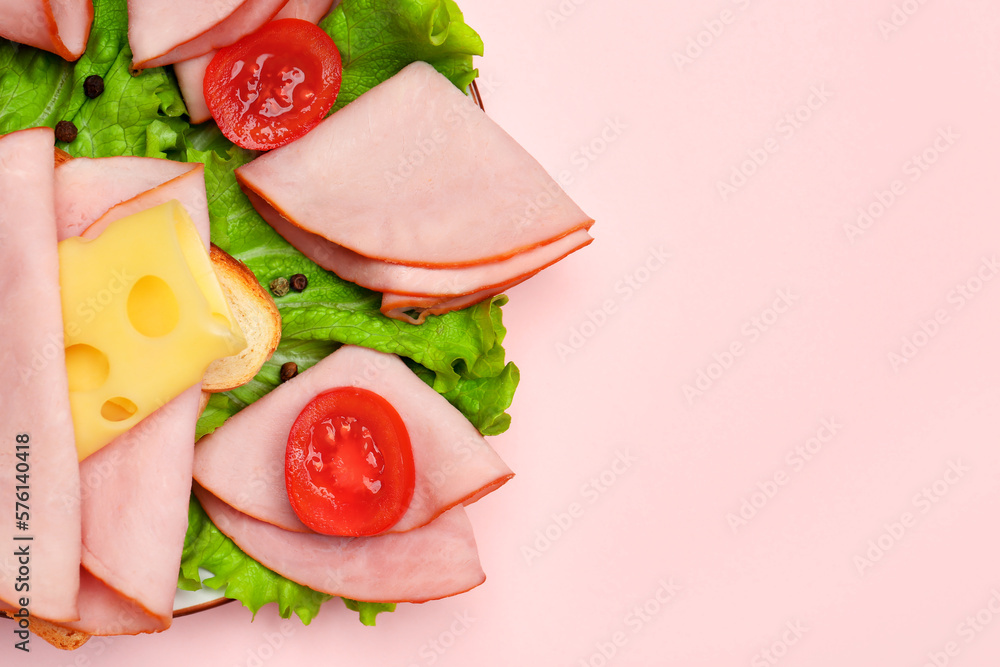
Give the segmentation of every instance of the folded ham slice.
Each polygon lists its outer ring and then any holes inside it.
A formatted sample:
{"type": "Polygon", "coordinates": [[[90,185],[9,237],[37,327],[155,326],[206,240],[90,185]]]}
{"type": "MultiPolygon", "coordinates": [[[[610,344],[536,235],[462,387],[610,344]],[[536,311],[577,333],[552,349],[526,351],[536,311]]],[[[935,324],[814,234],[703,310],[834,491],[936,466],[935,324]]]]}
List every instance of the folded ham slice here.
{"type": "Polygon", "coordinates": [[[110,157],[106,158],[78,158],[66,160],[60,163],[55,174],[55,206],[59,240],[79,235],[111,207],[126,201],[194,169],[196,165],[152,158],[136,157],[110,157]]]}
{"type": "Polygon", "coordinates": [[[56,54],[71,62],[77,60],[85,51],[93,18],[93,6],[91,0],[6,0],[0,4],[0,36],[22,44],[33,46],[56,54]]]}
{"type": "Polygon", "coordinates": [[[383,292],[381,312],[387,316],[420,325],[429,314],[441,314],[469,306],[496,295],[522,282],[547,266],[592,242],[592,238],[585,229],[577,230],[553,242],[518,254],[506,260],[459,268],[430,268],[391,263],[366,257],[309,232],[289,222],[251,190],[247,195],[256,209],[272,228],[319,266],[335,272],[342,278],[373,290],[383,292]]]}
{"type": "Polygon", "coordinates": [[[358,346],[344,346],[311,368],[288,381],[228,420],[223,426],[199,441],[195,451],[194,480],[242,513],[290,531],[311,532],[294,513],[286,492],[284,470],[285,451],[290,427],[305,405],[320,393],[339,386],[360,386],[384,397],[402,417],[410,437],[416,475],[414,496],[406,513],[388,532],[404,532],[426,524],[453,506],[473,501],[504,484],[514,475],[470,422],[441,396],[419,379],[398,357],[358,346]]]}
{"type": "Polygon", "coordinates": [[[162,631],[171,625],[174,599],[188,515],[193,454],[194,427],[199,415],[200,387],[195,385],[81,463],[83,526],[83,566],[90,580],[81,590],[80,621],[66,625],[95,635],[112,635],[162,631]]]}
{"type": "Polygon", "coordinates": [[[451,509],[426,526],[404,533],[355,538],[293,533],[252,518],[235,510],[195,484],[195,494],[213,523],[251,557],[282,576],[320,592],[368,602],[423,602],[462,593],[481,584],[485,579],[479,560],[471,525],[462,506],[451,509]]]}
{"type": "Polygon", "coordinates": [[[427,267],[459,267],[498,261],[552,242],[594,223],[523,148],[482,112],[476,104],[428,64],[417,61],[328,118],[302,138],[262,156],[236,170],[238,180],[295,225],[364,256],[400,264],[427,267]]]}
{"type": "MultiPolygon", "coordinates": [[[[205,72],[216,51],[214,50],[196,58],[175,63],[174,68],[191,122],[196,124],[209,120],[211,115],[204,97],[203,87],[205,72]]],[[[289,0],[272,20],[287,18],[297,18],[317,23],[328,13],[334,4],[334,0],[289,0]]]]}
{"type": "Polygon", "coordinates": [[[80,481],[70,405],[64,351],[54,204],[53,130],[45,127],[16,132],[0,137],[0,299],[3,344],[0,348],[0,465],[0,496],[12,512],[0,546],[0,599],[17,609],[19,597],[29,597],[31,614],[57,622],[78,619],[77,603],[81,554],[80,481]],[[25,530],[12,534],[18,478],[26,463],[30,513],[25,530]],[[30,554],[30,595],[15,589],[20,564],[14,551],[26,547],[30,554]],[[16,457],[18,433],[30,436],[23,460],[16,457]]]}
{"type": "Polygon", "coordinates": [[[133,52],[133,67],[140,69],[155,67],[191,59],[235,42],[265,24],[283,7],[287,0],[129,0],[129,42],[133,52]]]}
{"type": "MultiPolygon", "coordinates": [[[[200,413],[200,386],[193,386],[79,464],[82,483],[82,585],[80,589],[80,620],[62,625],[97,635],[133,634],[162,631],[170,626],[191,490],[195,425],[200,413]]],[[[69,160],[56,169],[56,218],[61,236],[96,236],[112,221],[171,199],[179,199],[188,211],[204,243],[208,247],[209,223],[203,166],[150,158],[113,157],[69,160]]]]}

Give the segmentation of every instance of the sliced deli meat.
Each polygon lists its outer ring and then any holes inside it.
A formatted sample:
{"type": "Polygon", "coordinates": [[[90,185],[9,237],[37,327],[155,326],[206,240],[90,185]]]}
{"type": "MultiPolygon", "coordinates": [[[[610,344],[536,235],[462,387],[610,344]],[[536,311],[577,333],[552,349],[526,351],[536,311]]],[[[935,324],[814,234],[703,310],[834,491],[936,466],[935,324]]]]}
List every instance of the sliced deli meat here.
{"type": "Polygon", "coordinates": [[[288,0],[129,0],[129,41],[133,54],[133,66],[140,69],[156,67],[191,59],[236,42],[242,37],[256,30],[274,17],[288,0]]]}
{"type": "Polygon", "coordinates": [[[415,490],[407,512],[388,532],[403,532],[422,526],[452,507],[475,500],[505,483],[514,475],[470,422],[441,396],[420,380],[398,357],[357,346],[344,346],[311,368],[294,377],[228,420],[223,426],[200,440],[195,451],[194,479],[206,489],[242,513],[290,531],[313,532],[295,515],[286,492],[284,462],[290,427],[304,407],[319,394],[336,387],[351,386],[370,390],[386,399],[400,415],[409,434],[415,469],[415,490]]]}
{"type": "Polygon", "coordinates": [[[0,138],[0,246],[0,314],[3,342],[0,346],[0,431],[4,443],[0,450],[0,497],[7,499],[12,514],[0,548],[0,600],[16,608],[24,593],[15,589],[20,564],[18,553],[30,553],[30,614],[58,622],[78,619],[77,604],[81,551],[80,478],[70,406],[64,350],[54,198],[53,131],[45,127],[13,132],[0,138]],[[19,484],[30,486],[29,511],[22,528],[14,533],[14,505],[19,484]],[[31,542],[16,539],[31,535],[31,542]]]}
{"type": "Polygon", "coordinates": [[[85,51],[93,18],[93,5],[91,0],[6,0],[0,4],[0,36],[22,44],[33,46],[56,54],[69,61],[76,61],[85,51]]]}
{"type": "Polygon", "coordinates": [[[137,157],[107,157],[103,158],[75,158],[63,160],[55,171],[55,208],[58,230],[58,240],[79,235],[112,207],[131,199],[147,191],[195,169],[197,165],[153,158],[137,157]]]}
{"type": "Polygon", "coordinates": [[[95,238],[109,225],[117,220],[173,200],[180,202],[196,227],[203,243],[208,248],[210,223],[204,176],[204,165],[194,162],[186,172],[116,205],[109,209],[80,234],[85,238],[95,238]]]}
{"type": "Polygon", "coordinates": [[[83,567],[94,580],[81,591],[80,620],[70,626],[98,636],[161,631],[171,626],[174,597],[187,523],[193,455],[194,426],[199,415],[200,387],[195,386],[178,396],[111,443],[81,462],[83,525],[83,567]]]}
{"type": "Polygon", "coordinates": [[[471,525],[462,506],[451,509],[426,526],[404,533],[355,538],[293,533],[242,514],[195,484],[195,494],[213,523],[248,555],[280,575],[320,592],[368,602],[423,602],[458,594],[470,590],[485,581],[471,525]]]}
{"type": "Polygon", "coordinates": [[[293,224],[363,256],[399,264],[424,267],[464,267],[502,260],[589,228],[593,222],[531,156],[459,90],[429,64],[416,62],[333,114],[301,139],[265,154],[235,171],[240,182],[293,224]]]}
{"type": "MultiPolygon", "coordinates": [[[[64,625],[95,635],[113,635],[163,631],[171,625],[177,574],[186,530],[192,475],[195,424],[200,413],[201,387],[196,385],[183,392],[79,464],[82,504],[82,573],[78,620],[64,625]]],[[[81,234],[92,238],[113,221],[172,199],[179,199],[189,212],[206,249],[208,245],[209,223],[202,165],[150,158],[113,157],[69,160],[56,169],[56,225],[64,238],[81,234]]]]}
{"type": "Polygon", "coordinates": [[[551,243],[528,250],[505,260],[458,268],[432,268],[392,263],[366,257],[292,224],[251,190],[247,195],[262,217],[283,237],[318,265],[334,272],[344,279],[384,294],[382,313],[397,319],[405,317],[399,310],[421,310],[420,322],[429,314],[454,310],[471,305],[520,283],[551,264],[592,242],[592,238],[586,230],[580,229],[551,243]]]}

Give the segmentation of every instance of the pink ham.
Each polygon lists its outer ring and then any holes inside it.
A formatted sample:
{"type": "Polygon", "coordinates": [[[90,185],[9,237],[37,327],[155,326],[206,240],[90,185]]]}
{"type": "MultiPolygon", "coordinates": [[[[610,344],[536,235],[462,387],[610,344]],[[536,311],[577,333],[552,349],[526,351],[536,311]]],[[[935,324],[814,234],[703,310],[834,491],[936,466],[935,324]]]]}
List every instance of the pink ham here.
{"type": "Polygon", "coordinates": [[[268,206],[255,193],[249,192],[250,200],[270,225],[289,242],[320,266],[336,273],[342,278],[372,290],[403,295],[438,296],[452,297],[472,294],[490,288],[508,286],[517,283],[593,241],[586,230],[578,230],[553,242],[516,255],[507,260],[457,268],[429,268],[390,263],[366,257],[293,225],[268,206]]]}
{"type": "Polygon", "coordinates": [[[177,177],[195,170],[197,165],[153,158],[133,157],[109,157],[105,158],[77,158],[62,162],[56,170],[55,181],[55,209],[58,226],[59,240],[79,235],[110,208],[177,177]]]}
{"type": "Polygon", "coordinates": [[[0,4],[0,36],[54,53],[69,61],[76,61],[85,51],[93,16],[93,6],[91,0],[8,0],[0,4]]]}
{"type": "Polygon", "coordinates": [[[197,124],[212,119],[204,95],[203,87],[205,71],[217,51],[213,50],[205,54],[189,60],[178,62],[174,65],[174,71],[178,81],[191,123],[197,124]]]}
{"type": "Polygon", "coordinates": [[[299,140],[265,154],[235,171],[243,187],[253,191],[293,224],[366,257],[421,267],[459,267],[498,261],[589,228],[592,222],[533,158],[460,91],[430,65],[418,61],[332,115],[299,140]]]}
{"type": "Polygon", "coordinates": [[[277,388],[227,421],[221,428],[200,440],[195,453],[194,480],[241,512],[290,531],[311,532],[294,513],[285,490],[284,458],[289,429],[305,405],[321,392],[340,386],[359,386],[383,396],[401,415],[411,440],[416,474],[415,495],[404,517],[387,532],[403,532],[422,526],[453,506],[476,499],[506,482],[514,475],[474,427],[459,411],[412,373],[398,357],[357,346],[344,346],[311,368],[277,388]]]}
{"type": "Polygon", "coordinates": [[[481,584],[485,579],[479,560],[472,528],[462,507],[452,508],[424,527],[404,533],[362,538],[352,538],[292,533],[242,514],[196,485],[195,494],[213,523],[251,557],[282,576],[320,592],[368,602],[422,602],[462,593],[481,584]]]}
{"type": "Polygon", "coordinates": [[[189,389],[81,463],[83,522],[83,567],[96,579],[92,586],[81,591],[81,620],[70,627],[93,634],[131,634],[164,630],[170,626],[182,549],[186,530],[193,456],[194,426],[199,414],[200,385],[189,389]],[[116,612],[116,627],[108,627],[105,618],[110,609],[116,612]]]}
{"type": "Polygon", "coordinates": [[[428,315],[438,315],[465,308],[497,295],[518,284],[529,276],[511,284],[486,289],[472,294],[453,297],[427,297],[392,294],[383,294],[380,311],[384,316],[418,325],[422,324],[428,315]]]}
{"type": "Polygon", "coordinates": [[[204,165],[194,162],[187,172],[161,184],[128,200],[115,205],[102,215],[80,235],[86,238],[95,238],[112,222],[174,199],[180,202],[196,226],[204,243],[208,248],[210,224],[204,176],[204,165]]]}
{"type": "MultiPolygon", "coordinates": [[[[209,120],[211,115],[204,97],[203,87],[205,72],[215,54],[214,50],[206,54],[189,60],[175,63],[174,69],[188,112],[191,122],[196,124],[209,120]]],[[[317,23],[329,12],[333,4],[333,0],[289,0],[272,20],[287,18],[297,18],[317,23]]]]}
{"type": "MultiPolygon", "coordinates": [[[[82,504],[83,583],[80,594],[80,620],[65,625],[91,634],[112,635],[162,631],[170,626],[178,571],[187,523],[187,511],[191,488],[195,426],[200,410],[200,386],[191,387],[80,464],[82,504]]],[[[63,216],[56,221],[64,237],[83,227],[86,235],[95,236],[113,220],[174,198],[181,200],[208,248],[209,222],[202,164],[176,163],[160,159],[121,157],[71,160],[56,169],[63,216]]]]}
{"type": "Polygon", "coordinates": [[[129,42],[133,52],[133,67],[141,69],[155,67],[191,59],[235,42],[259,28],[274,17],[288,0],[129,0],[129,42]]]}
{"type": "Polygon", "coordinates": [[[80,481],[69,399],[64,352],[54,205],[53,130],[38,127],[0,137],[0,277],[0,318],[3,342],[0,346],[0,463],[0,495],[11,512],[0,550],[0,600],[15,606],[24,593],[15,590],[19,565],[15,550],[25,545],[30,551],[30,607],[31,614],[58,622],[78,619],[77,603],[81,554],[80,481]],[[32,542],[12,539],[18,468],[19,463],[28,463],[29,507],[28,529],[15,535],[33,537],[32,542]],[[15,457],[18,433],[30,436],[26,462],[15,457]]]}

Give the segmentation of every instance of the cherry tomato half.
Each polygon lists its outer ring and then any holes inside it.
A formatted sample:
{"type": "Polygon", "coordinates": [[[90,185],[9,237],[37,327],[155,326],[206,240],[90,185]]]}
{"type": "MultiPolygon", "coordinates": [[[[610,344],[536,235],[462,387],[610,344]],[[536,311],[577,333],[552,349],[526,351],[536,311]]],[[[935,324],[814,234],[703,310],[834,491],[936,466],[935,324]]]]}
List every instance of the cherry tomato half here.
{"type": "Polygon", "coordinates": [[[331,535],[360,536],[380,533],[397,523],[406,511],[413,496],[415,480],[414,465],[408,432],[399,414],[382,396],[368,390],[352,387],[339,387],[318,395],[301,411],[290,431],[286,449],[285,466],[286,489],[293,509],[305,525],[317,532],[331,535]]]}
{"type": "Polygon", "coordinates": [[[318,124],[333,105],[340,90],[342,71],[340,54],[333,40],[318,26],[302,19],[283,19],[270,22],[232,45],[219,49],[206,69],[203,89],[208,108],[224,135],[239,146],[255,150],[267,150],[281,146],[303,135],[318,124]]]}

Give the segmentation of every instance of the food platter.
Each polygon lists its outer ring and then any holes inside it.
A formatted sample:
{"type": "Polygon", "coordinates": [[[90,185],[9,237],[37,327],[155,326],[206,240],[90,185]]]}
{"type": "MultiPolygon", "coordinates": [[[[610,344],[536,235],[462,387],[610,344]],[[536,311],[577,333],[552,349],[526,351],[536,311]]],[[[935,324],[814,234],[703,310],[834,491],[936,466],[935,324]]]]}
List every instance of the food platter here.
{"type": "MultiPolygon", "coordinates": [[[[175,595],[173,616],[176,618],[213,609],[236,600],[225,597],[222,591],[204,586],[199,590],[191,591],[178,588],[175,595]]],[[[474,79],[465,91],[481,109],[485,110],[482,95],[474,79]]],[[[210,572],[201,570],[202,580],[211,576],[210,572]]]]}

